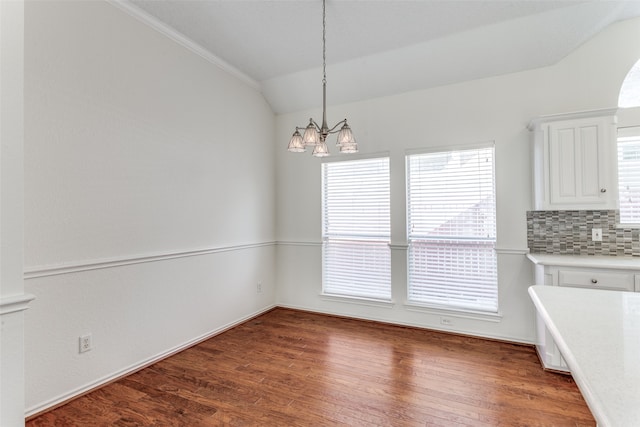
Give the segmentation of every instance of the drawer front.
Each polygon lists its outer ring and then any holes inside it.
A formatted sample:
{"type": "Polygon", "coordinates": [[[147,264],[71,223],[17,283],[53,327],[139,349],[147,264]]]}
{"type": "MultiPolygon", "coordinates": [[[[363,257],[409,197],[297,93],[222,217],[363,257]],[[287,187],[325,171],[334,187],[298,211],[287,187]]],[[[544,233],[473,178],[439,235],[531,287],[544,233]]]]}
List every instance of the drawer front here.
{"type": "Polygon", "coordinates": [[[614,272],[590,271],[585,270],[583,271],[559,270],[558,285],[569,287],[580,287],[626,291],[634,291],[635,287],[635,279],[633,273],[614,272]]]}

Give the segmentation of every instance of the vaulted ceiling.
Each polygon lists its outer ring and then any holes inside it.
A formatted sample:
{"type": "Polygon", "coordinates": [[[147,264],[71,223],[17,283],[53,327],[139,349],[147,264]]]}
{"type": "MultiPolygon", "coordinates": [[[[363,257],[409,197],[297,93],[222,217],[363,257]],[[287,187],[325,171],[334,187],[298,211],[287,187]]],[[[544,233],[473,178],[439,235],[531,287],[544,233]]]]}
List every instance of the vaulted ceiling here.
{"type": "MultiPolygon", "coordinates": [[[[557,62],[607,26],[617,21],[640,16],[640,1],[516,0],[326,0],[327,36],[326,46],[329,103],[342,103],[546,66],[557,62]]],[[[316,0],[110,0],[163,32],[173,33],[174,38],[261,90],[275,112],[281,113],[317,107],[321,97],[322,61],[322,1],[316,0]]]]}

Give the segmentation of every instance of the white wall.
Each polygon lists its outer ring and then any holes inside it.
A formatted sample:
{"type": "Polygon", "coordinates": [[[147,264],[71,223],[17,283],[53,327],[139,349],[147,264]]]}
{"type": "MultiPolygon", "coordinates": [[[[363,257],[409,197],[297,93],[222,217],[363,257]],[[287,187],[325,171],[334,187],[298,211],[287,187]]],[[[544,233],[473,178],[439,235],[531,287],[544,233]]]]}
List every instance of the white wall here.
{"type": "Polygon", "coordinates": [[[37,297],[25,316],[26,413],[32,414],[273,306],[275,299],[275,197],[274,116],[260,93],[107,2],[32,1],[25,5],[25,151],[24,155],[25,289],[37,297]],[[94,349],[79,355],[78,337],[91,332],[94,349]],[[256,293],[259,280],[263,291],[256,293]]]}
{"type": "Polygon", "coordinates": [[[24,426],[24,312],[33,296],[24,293],[23,274],[23,142],[24,137],[23,112],[23,97],[24,3],[20,1],[2,2],[0,4],[0,425],[9,427],[24,426]]]}
{"type": "Polygon", "coordinates": [[[391,158],[392,222],[392,244],[406,244],[404,194],[404,158],[406,150],[429,147],[443,147],[495,141],[498,232],[499,303],[502,319],[498,322],[454,316],[451,328],[440,325],[440,311],[410,310],[406,305],[406,251],[397,248],[392,251],[392,281],[394,306],[364,305],[321,298],[321,268],[320,161],[309,155],[287,153],[285,148],[295,125],[304,125],[308,117],[320,117],[320,111],[305,111],[279,116],[277,124],[277,182],[278,194],[277,239],[282,242],[278,249],[278,301],[280,305],[339,314],[525,342],[535,341],[534,310],[527,294],[527,287],[533,283],[531,266],[524,256],[526,248],[526,211],[532,208],[529,133],[526,129],[529,119],[541,115],[613,107],[617,105],[618,93],[625,75],[640,56],[640,19],[618,23],[607,29],[555,66],[349,104],[328,107],[330,125],[347,116],[364,155],[387,151],[391,158]]]}
{"type": "MultiPolygon", "coordinates": [[[[259,93],[105,2],[32,1],[25,5],[25,52],[24,237],[25,290],[38,297],[25,313],[26,413],[32,414],[271,307],[274,303],[319,311],[440,329],[438,313],[410,311],[403,305],[406,279],[404,250],[393,250],[393,307],[367,306],[321,299],[320,163],[309,155],[294,155],[284,151],[293,127],[319,111],[274,117],[259,93]],[[92,332],[94,349],[79,355],[78,336],[92,332]],[[256,293],[256,282],[262,281],[263,293],[256,293]]],[[[467,333],[529,342],[533,341],[533,309],[525,291],[531,281],[531,268],[522,253],[526,247],[525,211],[531,207],[528,120],[537,115],[615,106],[618,88],[630,66],[640,57],[639,20],[616,24],[554,67],[328,108],[331,122],[347,116],[365,153],[389,151],[392,163],[392,243],[404,244],[404,155],[405,149],[496,141],[501,323],[455,317],[452,329],[467,333]]]]}

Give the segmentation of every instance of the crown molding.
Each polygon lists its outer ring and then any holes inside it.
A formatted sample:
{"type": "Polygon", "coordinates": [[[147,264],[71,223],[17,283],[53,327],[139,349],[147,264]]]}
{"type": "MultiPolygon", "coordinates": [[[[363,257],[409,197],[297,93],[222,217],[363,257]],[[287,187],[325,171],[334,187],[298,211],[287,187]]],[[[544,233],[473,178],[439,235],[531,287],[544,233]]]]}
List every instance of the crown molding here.
{"type": "Polygon", "coordinates": [[[593,110],[574,112],[556,114],[540,116],[532,119],[529,123],[527,127],[530,131],[535,131],[539,130],[542,124],[556,121],[581,119],[599,117],[612,117],[615,124],[617,118],[615,117],[619,109],[617,108],[610,108],[593,110]]]}
{"type": "Polygon", "coordinates": [[[159,20],[145,11],[134,5],[127,0],[105,0],[110,4],[123,11],[184,47],[234,77],[256,90],[261,92],[261,87],[258,82],[230,64],[215,55],[183,34],[159,20]]]}

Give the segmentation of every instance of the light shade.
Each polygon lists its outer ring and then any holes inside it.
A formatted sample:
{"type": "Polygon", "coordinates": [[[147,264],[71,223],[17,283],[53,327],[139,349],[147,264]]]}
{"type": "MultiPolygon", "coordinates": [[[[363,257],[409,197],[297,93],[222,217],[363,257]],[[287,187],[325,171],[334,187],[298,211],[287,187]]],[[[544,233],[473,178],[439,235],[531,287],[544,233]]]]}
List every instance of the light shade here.
{"type": "Polygon", "coordinates": [[[339,149],[341,153],[350,154],[359,152],[358,151],[358,146],[356,142],[352,142],[354,143],[345,143],[341,145],[339,149]]]}
{"type": "Polygon", "coordinates": [[[355,144],[356,142],[349,125],[345,121],[345,123],[340,130],[337,136],[337,141],[336,146],[340,147],[344,145],[355,144]]]}
{"type": "Polygon", "coordinates": [[[317,145],[320,141],[320,135],[311,119],[309,125],[306,127],[302,138],[304,145],[309,146],[313,146],[317,145]]]}
{"type": "Polygon", "coordinates": [[[298,130],[296,128],[296,130],[292,136],[288,146],[288,151],[293,152],[304,152],[305,150],[305,145],[304,145],[302,137],[298,130]]]}
{"type": "Polygon", "coordinates": [[[324,157],[329,156],[329,151],[326,143],[323,141],[315,145],[312,155],[316,157],[324,157]]]}
{"type": "Polygon", "coordinates": [[[332,127],[327,126],[326,101],[326,85],[327,81],[326,76],[326,0],[322,0],[322,24],[323,70],[322,91],[323,95],[322,110],[322,122],[321,126],[310,117],[309,124],[304,129],[301,137],[299,131],[303,127],[297,127],[288,145],[288,151],[293,152],[303,152],[307,146],[313,146],[313,156],[318,157],[325,157],[330,155],[326,142],[327,135],[338,133],[336,146],[340,148],[340,153],[354,153],[358,152],[358,147],[346,119],[337,123],[332,127]],[[339,131],[335,129],[342,125],[339,131]]]}

